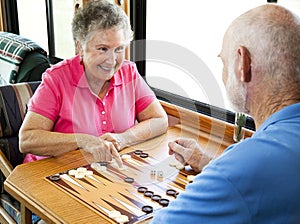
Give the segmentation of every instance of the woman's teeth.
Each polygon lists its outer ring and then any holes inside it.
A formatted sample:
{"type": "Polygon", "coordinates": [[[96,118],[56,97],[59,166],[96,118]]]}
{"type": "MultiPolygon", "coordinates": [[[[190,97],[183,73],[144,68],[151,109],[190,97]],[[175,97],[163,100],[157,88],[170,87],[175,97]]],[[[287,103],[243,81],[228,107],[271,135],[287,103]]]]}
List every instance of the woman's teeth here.
{"type": "Polygon", "coordinates": [[[101,69],[109,71],[113,69],[114,68],[106,67],[105,67],[101,65],[98,66],[101,68],[101,69]]]}

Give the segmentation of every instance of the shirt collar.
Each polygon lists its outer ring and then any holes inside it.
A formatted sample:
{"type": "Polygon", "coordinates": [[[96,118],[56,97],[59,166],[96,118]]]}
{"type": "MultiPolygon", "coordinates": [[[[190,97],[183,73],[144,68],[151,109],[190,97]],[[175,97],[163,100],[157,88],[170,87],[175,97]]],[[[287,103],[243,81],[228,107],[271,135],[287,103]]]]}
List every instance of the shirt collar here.
{"type": "Polygon", "coordinates": [[[300,118],[300,103],[295,103],[297,104],[294,104],[287,106],[271,115],[259,128],[257,131],[257,132],[265,130],[267,127],[279,121],[293,118],[298,117],[300,118]]]}

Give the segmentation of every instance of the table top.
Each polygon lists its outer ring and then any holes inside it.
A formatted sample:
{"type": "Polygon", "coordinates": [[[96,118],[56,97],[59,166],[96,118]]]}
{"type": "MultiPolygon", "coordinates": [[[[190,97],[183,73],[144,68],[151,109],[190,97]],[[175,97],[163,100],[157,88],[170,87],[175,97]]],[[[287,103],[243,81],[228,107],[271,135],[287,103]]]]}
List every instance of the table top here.
{"type": "MultiPolygon", "coordinates": [[[[47,181],[45,177],[71,169],[73,169],[87,164],[87,162],[79,149],[54,158],[49,158],[42,160],[20,165],[15,168],[11,174],[6,180],[4,185],[6,191],[22,203],[29,209],[48,223],[84,223],[111,223],[111,221],[104,217],[102,217],[94,211],[78,201],[55,186],[47,181]]],[[[179,125],[177,126],[169,127],[167,133],[137,145],[128,148],[121,152],[122,154],[128,152],[138,149],[148,149],[153,148],[158,149],[163,156],[168,156],[168,142],[180,137],[189,137],[198,139],[199,143],[204,146],[209,144],[209,148],[213,150],[222,151],[226,148],[226,144],[219,143],[218,140],[208,140],[205,134],[199,137],[199,133],[195,134],[192,130],[185,130],[179,125]]],[[[146,223],[150,221],[149,220],[144,222],[146,223]]]]}

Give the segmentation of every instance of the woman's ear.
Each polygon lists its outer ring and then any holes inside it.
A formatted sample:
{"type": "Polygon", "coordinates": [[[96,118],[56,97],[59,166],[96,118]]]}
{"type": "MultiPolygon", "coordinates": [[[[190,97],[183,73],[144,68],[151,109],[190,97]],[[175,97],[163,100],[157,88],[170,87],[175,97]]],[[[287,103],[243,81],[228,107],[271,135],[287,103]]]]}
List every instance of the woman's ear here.
{"type": "Polygon", "coordinates": [[[238,49],[238,64],[239,68],[238,68],[240,75],[240,80],[243,82],[250,82],[251,80],[252,73],[251,72],[251,57],[250,53],[246,47],[242,46],[241,45],[238,49]]]}
{"type": "Polygon", "coordinates": [[[76,54],[80,54],[78,55],[83,56],[83,49],[81,44],[80,41],[76,40],[76,54]]]}

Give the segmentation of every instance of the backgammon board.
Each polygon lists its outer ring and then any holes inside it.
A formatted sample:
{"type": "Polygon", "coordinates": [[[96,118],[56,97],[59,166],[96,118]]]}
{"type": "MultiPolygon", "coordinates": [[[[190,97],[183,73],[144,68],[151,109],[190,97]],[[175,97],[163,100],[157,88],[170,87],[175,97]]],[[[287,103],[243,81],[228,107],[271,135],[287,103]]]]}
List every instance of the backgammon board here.
{"type": "Polygon", "coordinates": [[[176,200],[177,195],[184,191],[187,184],[191,181],[195,174],[192,170],[185,167],[178,163],[173,156],[162,156],[154,150],[146,151],[138,149],[121,155],[124,165],[121,170],[115,162],[102,162],[89,164],[46,177],[46,179],[57,187],[85,205],[92,209],[101,216],[113,223],[137,223],[151,217],[158,211],[169,205],[169,201],[176,200]]]}

